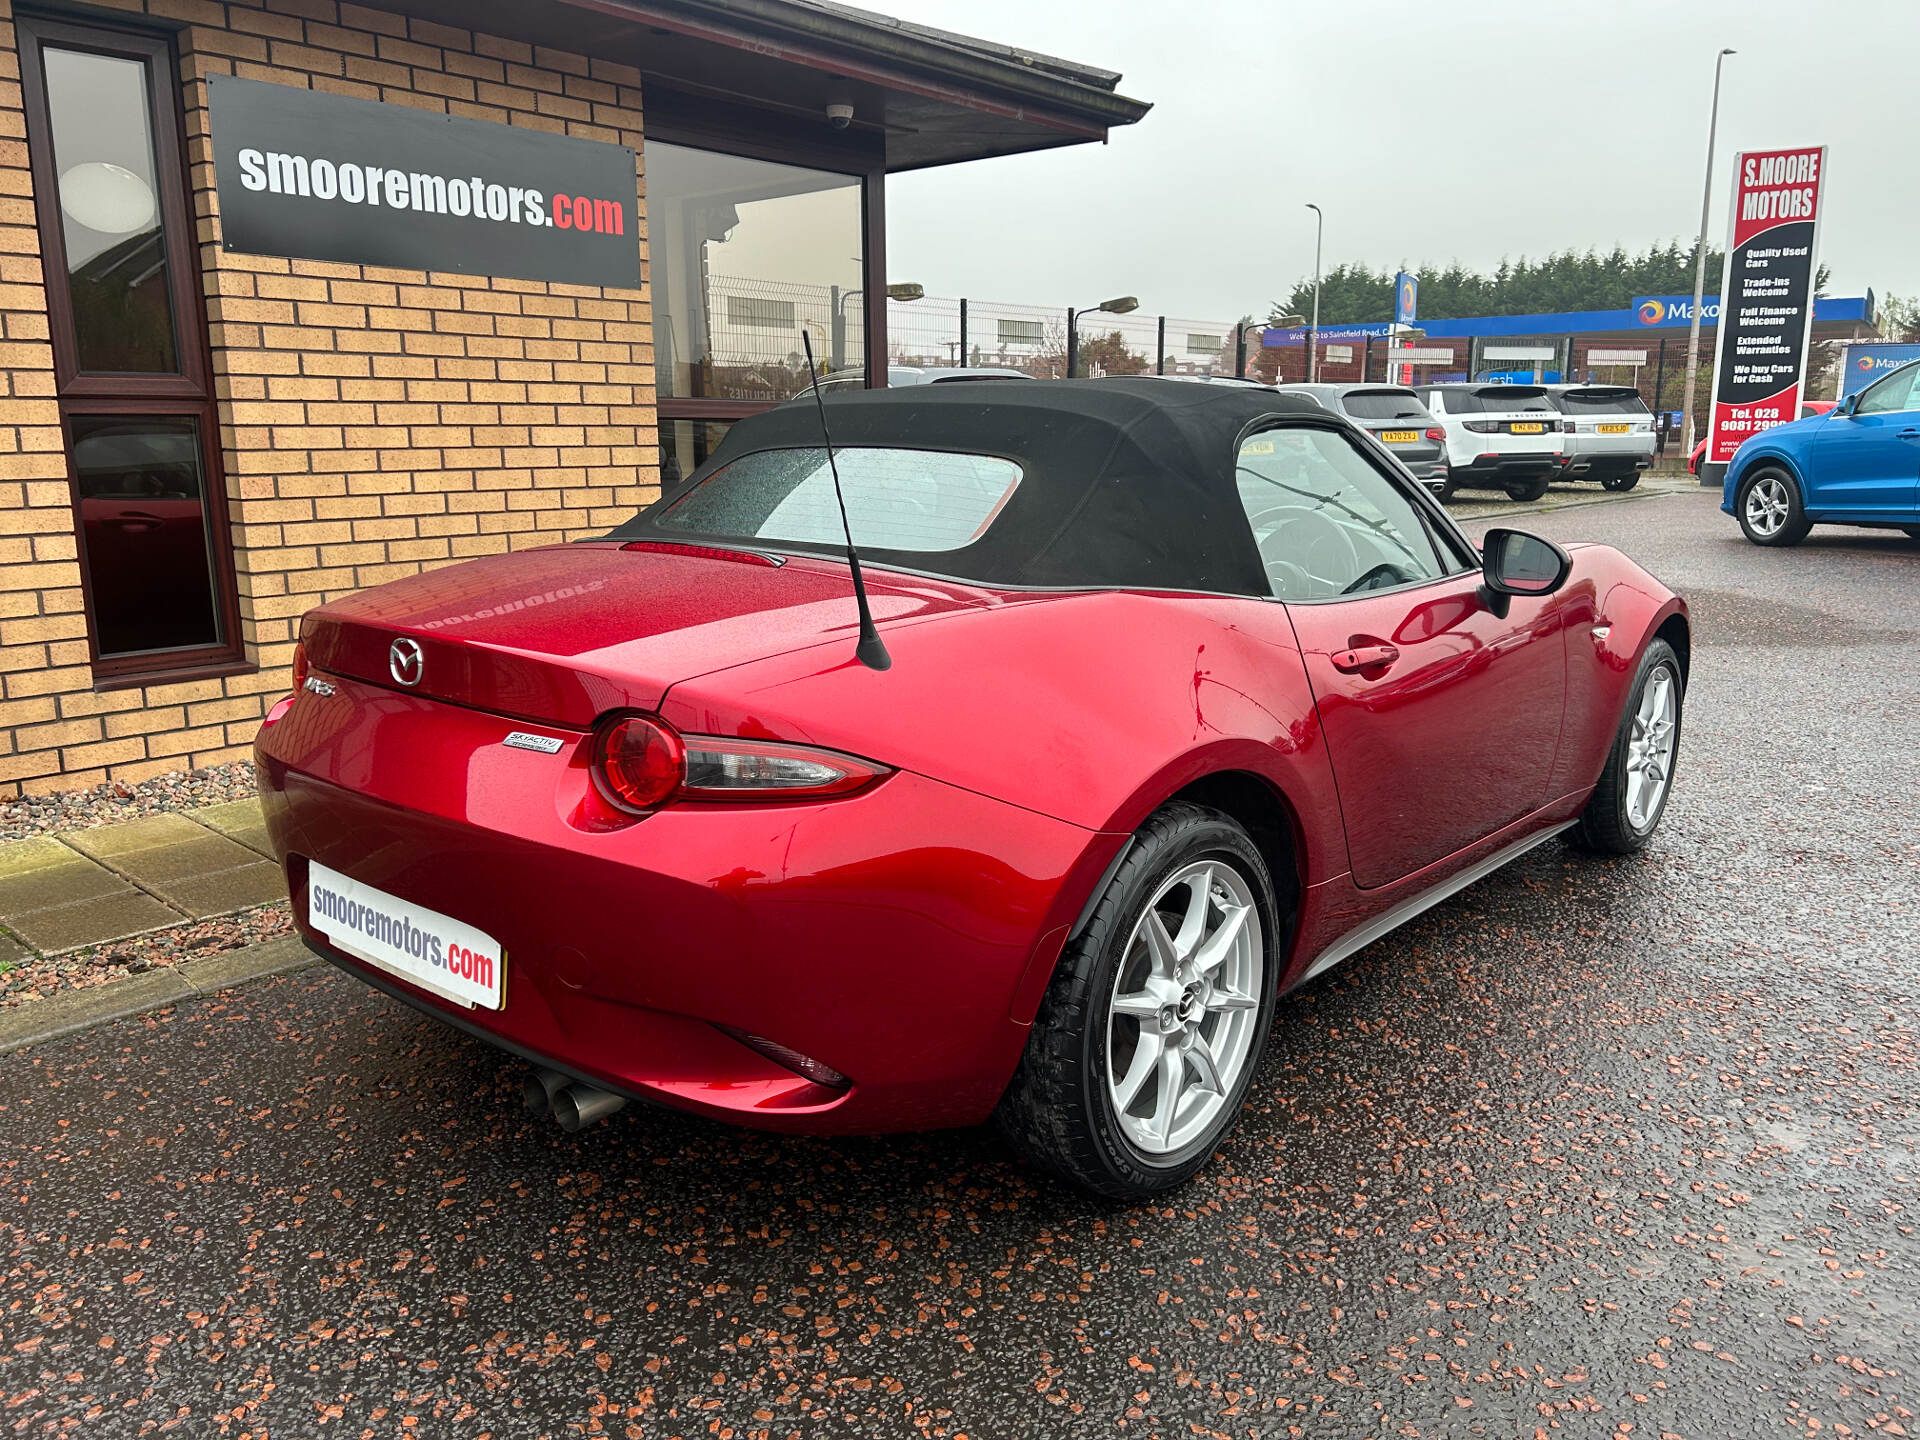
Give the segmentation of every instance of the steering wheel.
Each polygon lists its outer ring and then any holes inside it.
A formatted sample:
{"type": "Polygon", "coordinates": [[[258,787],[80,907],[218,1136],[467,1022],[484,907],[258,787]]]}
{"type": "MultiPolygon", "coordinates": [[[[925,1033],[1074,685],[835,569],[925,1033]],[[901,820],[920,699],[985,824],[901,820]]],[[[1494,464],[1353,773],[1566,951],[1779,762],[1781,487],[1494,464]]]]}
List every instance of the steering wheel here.
{"type": "Polygon", "coordinates": [[[1384,562],[1374,566],[1342,589],[1341,594],[1350,594],[1377,588],[1384,588],[1406,582],[1413,578],[1391,563],[1384,562]]]}
{"type": "MultiPolygon", "coordinates": [[[[1301,505],[1280,505],[1257,512],[1249,517],[1270,582],[1277,578],[1276,571],[1298,573],[1328,594],[1341,592],[1342,577],[1351,573],[1359,561],[1352,539],[1343,526],[1320,511],[1301,505]],[[1283,533],[1287,535],[1286,554],[1278,553],[1283,547],[1269,545],[1283,533]]],[[[1281,594],[1279,585],[1273,585],[1277,595],[1281,594]]]]}

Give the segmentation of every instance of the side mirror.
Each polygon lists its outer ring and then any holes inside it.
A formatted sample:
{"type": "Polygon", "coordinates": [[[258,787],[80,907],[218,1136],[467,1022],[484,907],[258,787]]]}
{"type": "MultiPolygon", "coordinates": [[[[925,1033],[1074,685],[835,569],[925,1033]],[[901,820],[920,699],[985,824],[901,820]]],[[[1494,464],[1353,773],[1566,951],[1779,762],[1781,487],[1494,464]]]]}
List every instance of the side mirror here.
{"type": "Polygon", "coordinates": [[[1571,556],[1554,542],[1521,531],[1498,528],[1487,531],[1482,547],[1483,581],[1478,594],[1491,613],[1505,619],[1513,596],[1538,597],[1553,593],[1563,586],[1571,570],[1571,556]]]}
{"type": "Polygon", "coordinates": [[[1838,415],[1845,416],[1851,416],[1857,412],[1860,392],[1855,392],[1840,400],[1835,410],[1838,415]]]}

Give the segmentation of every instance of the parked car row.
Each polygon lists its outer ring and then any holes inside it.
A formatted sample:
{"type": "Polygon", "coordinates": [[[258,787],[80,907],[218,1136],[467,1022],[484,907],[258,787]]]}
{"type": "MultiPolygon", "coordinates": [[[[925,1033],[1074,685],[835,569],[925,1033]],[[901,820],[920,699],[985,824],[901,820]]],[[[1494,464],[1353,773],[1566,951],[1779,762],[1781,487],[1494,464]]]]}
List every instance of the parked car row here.
{"type": "Polygon", "coordinates": [[[1443,501],[1465,487],[1499,489],[1520,502],[1540,499],[1555,480],[1596,480],[1607,490],[1628,491],[1653,463],[1656,441],[1652,414],[1632,387],[1591,384],[1458,383],[1411,386],[1318,383],[1284,385],[1282,390],[1303,392],[1369,431],[1443,501]]]}
{"type": "MultiPolygon", "coordinates": [[[[1610,491],[1631,490],[1655,459],[1654,417],[1635,388],[1617,385],[1480,383],[1423,384],[1296,382],[1273,386],[1226,376],[1176,376],[1177,380],[1303,394],[1366,431],[1443,501],[1462,489],[1496,489],[1523,503],[1543,498],[1554,481],[1594,480],[1610,491]]],[[[1004,368],[895,366],[889,368],[889,386],[1026,378],[1021,372],[1004,368]]],[[[862,374],[821,379],[820,392],[865,386],[862,374]]]]}

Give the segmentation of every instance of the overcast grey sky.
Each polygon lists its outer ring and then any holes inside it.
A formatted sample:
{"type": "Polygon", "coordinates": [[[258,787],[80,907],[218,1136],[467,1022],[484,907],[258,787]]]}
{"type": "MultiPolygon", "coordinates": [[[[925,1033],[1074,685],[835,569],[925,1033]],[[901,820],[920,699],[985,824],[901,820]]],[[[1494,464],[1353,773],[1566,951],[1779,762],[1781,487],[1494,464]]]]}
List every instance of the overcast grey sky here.
{"type": "Polygon", "coordinates": [[[1326,262],[1497,264],[1501,257],[1620,243],[1631,250],[1697,233],[1714,53],[1725,44],[1741,51],[1726,61],[1710,238],[1723,244],[1732,156],[1741,148],[1823,143],[1831,148],[1820,247],[1835,294],[1920,292],[1920,181],[1912,155],[1920,123],[1920,0],[1592,0],[1576,5],[1517,4],[1510,0],[1335,0],[1310,5],[1264,0],[860,0],[872,9],[1124,72],[1121,91],[1155,105],[1142,123],[1115,131],[1111,142],[899,176],[889,187],[890,279],[924,283],[930,293],[1063,305],[1136,292],[1144,310],[1203,320],[1261,313],[1313,267],[1312,200],[1326,209],[1326,262]]]}

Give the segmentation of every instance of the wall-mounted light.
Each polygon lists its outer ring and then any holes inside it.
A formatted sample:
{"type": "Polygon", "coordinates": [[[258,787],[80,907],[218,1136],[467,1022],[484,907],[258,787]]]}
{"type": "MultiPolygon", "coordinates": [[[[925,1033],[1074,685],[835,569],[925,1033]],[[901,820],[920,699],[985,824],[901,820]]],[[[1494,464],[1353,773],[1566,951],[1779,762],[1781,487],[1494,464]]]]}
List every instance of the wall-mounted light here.
{"type": "Polygon", "coordinates": [[[110,162],[97,161],[77,164],[60,176],[59,195],[62,210],[78,224],[100,233],[112,235],[130,234],[152,227],[156,212],[155,196],[148,184],[133,172],[110,162]]]}

